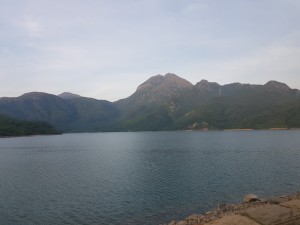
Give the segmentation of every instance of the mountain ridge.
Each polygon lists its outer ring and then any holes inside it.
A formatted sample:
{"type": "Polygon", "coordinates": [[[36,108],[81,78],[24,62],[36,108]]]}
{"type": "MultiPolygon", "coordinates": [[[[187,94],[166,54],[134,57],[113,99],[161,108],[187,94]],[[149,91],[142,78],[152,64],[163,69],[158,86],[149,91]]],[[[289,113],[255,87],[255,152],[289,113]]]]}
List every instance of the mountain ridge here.
{"type": "Polygon", "coordinates": [[[166,130],[183,129],[226,129],[245,128],[258,129],[274,127],[300,127],[300,90],[292,89],[286,84],[276,81],[270,81],[262,85],[258,85],[235,83],[221,85],[215,82],[210,82],[206,80],[201,80],[194,85],[188,81],[172,73],[168,73],[164,75],[158,75],[151,77],[140,85],[132,95],[114,102],[83,97],[79,95],[67,92],[57,95],[40,92],[34,92],[26,93],[18,97],[9,98],[5,97],[0,98],[0,113],[17,119],[28,120],[37,120],[49,123],[57,128],[66,132],[109,131],[166,130]]]}

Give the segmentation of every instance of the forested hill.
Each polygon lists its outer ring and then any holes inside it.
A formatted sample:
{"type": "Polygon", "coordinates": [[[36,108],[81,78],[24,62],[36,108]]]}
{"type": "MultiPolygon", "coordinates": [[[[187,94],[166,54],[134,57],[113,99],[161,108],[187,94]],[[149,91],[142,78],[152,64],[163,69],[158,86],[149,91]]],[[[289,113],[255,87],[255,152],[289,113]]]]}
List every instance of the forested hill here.
{"type": "Polygon", "coordinates": [[[15,136],[21,136],[38,135],[55,134],[59,134],[61,133],[54,128],[54,127],[47,123],[43,122],[36,122],[26,121],[14,119],[10,117],[2,115],[0,115],[0,137],[15,136]]]}

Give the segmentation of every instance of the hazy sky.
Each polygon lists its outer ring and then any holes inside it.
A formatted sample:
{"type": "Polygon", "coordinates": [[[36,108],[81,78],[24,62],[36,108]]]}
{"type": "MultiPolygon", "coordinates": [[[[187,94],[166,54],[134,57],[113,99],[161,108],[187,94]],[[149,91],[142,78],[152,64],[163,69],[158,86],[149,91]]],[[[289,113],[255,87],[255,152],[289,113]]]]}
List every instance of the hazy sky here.
{"type": "Polygon", "coordinates": [[[17,96],[29,91],[40,91],[56,94],[67,91],[99,99],[115,100],[126,97],[133,93],[138,85],[154,75],[172,72],[194,83],[204,79],[222,84],[234,82],[263,84],[270,80],[276,80],[287,83],[290,87],[300,89],[300,0],[294,0],[0,0],[0,96],[17,96]]]}

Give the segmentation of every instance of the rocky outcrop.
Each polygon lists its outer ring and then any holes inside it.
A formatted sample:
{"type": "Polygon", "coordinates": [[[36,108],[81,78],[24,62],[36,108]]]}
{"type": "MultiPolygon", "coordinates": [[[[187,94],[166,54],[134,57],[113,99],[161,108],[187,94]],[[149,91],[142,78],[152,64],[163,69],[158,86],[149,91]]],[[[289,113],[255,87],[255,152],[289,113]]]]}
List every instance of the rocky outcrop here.
{"type": "Polygon", "coordinates": [[[82,97],[79,95],[68,92],[64,92],[58,95],[60,98],[67,99],[74,99],[82,97]]]}
{"type": "Polygon", "coordinates": [[[290,87],[287,85],[283,83],[277,81],[271,80],[273,81],[268,81],[264,86],[270,89],[275,89],[286,90],[284,91],[290,90],[290,87]]]}
{"type": "Polygon", "coordinates": [[[256,195],[252,194],[247,194],[243,199],[243,201],[244,203],[257,201],[258,199],[258,197],[256,195]]]}
{"type": "Polygon", "coordinates": [[[173,97],[179,94],[180,91],[186,88],[193,87],[191,83],[184,79],[174,74],[168,73],[163,76],[161,75],[154,76],[150,78],[139,86],[134,94],[128,98],[129,102],[133,101],[142,104],[154,103],[159,104],[165,103],[169,101],[173,97]]]}
{"type": "Polygon", "coordinates": [[[264,208],[267,206],[272,206],[278,204],[288,203],[291,202],[298,207],[300,200],[300,192],[292,195],[290,195],[277,197],[273,197],[269,199],[258,198],[255,194],[249,194],[244,197],[243,203],[239,204],[221,204],[217,206],[214,210],[207,212],[203,214],[193,214],[189,216],[182,220],[178,221],[174,220],[167,224],[162,225],[198,225],[207,224],[218,219],[223,218],[227,216],[240,215],[244,214],[246,210],[253,209],[261,209],[258,207],[264,206],[264,208]]]}

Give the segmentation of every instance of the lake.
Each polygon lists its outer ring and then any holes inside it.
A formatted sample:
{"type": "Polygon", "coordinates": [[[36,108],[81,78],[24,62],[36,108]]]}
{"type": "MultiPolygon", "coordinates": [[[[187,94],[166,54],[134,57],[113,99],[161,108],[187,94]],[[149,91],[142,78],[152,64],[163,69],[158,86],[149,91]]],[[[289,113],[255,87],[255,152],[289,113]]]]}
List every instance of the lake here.
{"type": "Polygon", "coordinates": [[[19,224],[26,225],[41,224],[45,225],[66,224],[84,225],[115,224],[155,224],[166,223],[173,219],[181,219],[193,213],[205,212],[217,206],[218,203],[231,203],[240,202],[245,194],[252,193],[265,197],[296,192],[300,190],[300,130],[287,130],[285,131],[232,131],[186,132],[182,131],[168,132],[91,133],[75,134],[67,134],[56,136],[37,136],[0,139],[0,224],[12,225],[19,224]]]}

